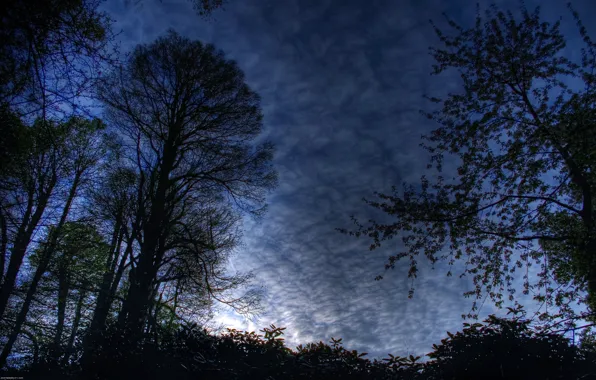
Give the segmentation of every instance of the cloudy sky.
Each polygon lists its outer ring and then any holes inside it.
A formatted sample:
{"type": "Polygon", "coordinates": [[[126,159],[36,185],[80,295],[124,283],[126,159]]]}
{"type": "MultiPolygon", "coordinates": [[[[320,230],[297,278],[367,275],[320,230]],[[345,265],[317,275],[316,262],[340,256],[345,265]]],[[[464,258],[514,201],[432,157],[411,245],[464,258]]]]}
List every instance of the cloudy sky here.
{"type": "MultiPolygon", "coordinates": [[[[469,311],[472,302],[461,295],[472,286],[468,281],[446,276],[440,265],[434,271],[422,261],[414,299],[406,298],[410,284],[403,266],[387,273],[383,281],[373,281],[396,246],[388,245],[369,253],[367,241],[347,237],[336,232],[335,227],[349,227],[352,213],[364,220],[373,215],[360,200],[376,191],[387,192],[392,185],[417,181],[426,170],[426,154],[419,148],[420,136],[435,127],[419,115],[419,109],[430,109],[422,94],[439,95],[459,89],[456,78],[430,76],[429,46],[438,44],[428,21],[432,19],[443,26],[442,11],[465,25],[472,25],[476,1],[406,0],[228,0],[224,10],[217,11],[209,22],[197,16],[186,0],[108,0],[104,7],[114,19],[124,49],[153,40],[170,28],[189,37],[214,44],[240,65],[250,86],[261,95],[265,121],[265,137],[277,145],[276,165],[280,175],[280,187],[269,197],[270,211],[260,223],[245,222],[245,246],[234,256],[234,269],[256,272],[256,282],[265,288],[265,313],[252,322],[228,312],[217,318],[223,325],[256,331],[272,323],[287,327],[286,341],[291,345],[341,337],[346,347],[368,352],[371,359],[394,354],[425,354],[449,332],[461,329],[461,314],[469,311]]],[[[564,30],[569,31],[568,55],[577,56],[578,36],[563,0],[541,1],[545,20],[557,20],[562,14],[564,30]]],[[[587,21],[596,14],[596,3],[575,0],[574,5],[587,21]]],[[[492,314],[497,310],[486,301],[480,315],[492,314]]],[[[497,1],[514,10],[518,1],[497,1]]]]}

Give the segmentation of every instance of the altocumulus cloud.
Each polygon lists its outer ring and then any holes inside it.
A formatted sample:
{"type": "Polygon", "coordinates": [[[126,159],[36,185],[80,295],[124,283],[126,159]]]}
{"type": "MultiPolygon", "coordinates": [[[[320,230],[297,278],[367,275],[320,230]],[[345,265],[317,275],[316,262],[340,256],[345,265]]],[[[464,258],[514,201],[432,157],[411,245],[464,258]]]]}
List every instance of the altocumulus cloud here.
{"type": "MultiPolygon", "coordinates": [[[[438,42],[427,20],[432,19],[443,25],[442,12],[468,25],[474,20],[475,4],[465,0],[455,1],[425,0],[421,1],[229,0],[225,10],[216,12],[212,21],[201,20],[184,0],[170,1],[144,0],[140,3],[111,1],[104,6],[116,21],[124,49],[151,41],[171,27],[186,36],[214,44],[237,62],[246,75],[247,82],[261,95],[265,119],[265,137],[277,145],[276,164],[280,174],[280,186],[269,198],[270,210],[261,222],[245,221],[245,247],[237,252],[232,264],[239,270],[253,270],[266,291],[265,302],[266,311],[257,321],[245,321],[228,312],[217,318],[222,325],[257,330],[272,323],[287,327],[286,341],[291,345],[341,337],[348,348],[368,352],[370,357],[384,357],[388,354],[424,354],[449,331],[461,329],[461,315],[469,310],[471,303],[460,295],[472,285],[465,279],[445,277],[446,269],[441,263],[434,270],[421,259],[414,300],[406,299],[410,284],[404,264],[387,273],[384,280],[377,282],[373,278],[382,272],[386,258],[397,248],[398,241],[370,253],[365,242],[349,238],[334,231],[334,227],[349,227],[349,216],[354,214],[363,220],[375,215],[365,208],[360,198],[372,196],[373,191],[387,192],[392,185],[417,181],[425,171],[427,156],[419,147],[420,136],[434,128],[417,112],[430,106],[422,94],[439,95],[458,90],[458,77],[430,77],[431,62],[426,49],[438,42]]],[[[554,21],[561,15],[569,22],[564,0],[542,4],[544,17],[554,21]]],[[[588,0],[574,4],[584,17],[594,14],[594,7],[588,0]]],[[[488,301],[481,310],[481,316],[496,312],[488,301]]],[[[516,8],[518,1],[498,1],[500,5],[516,8]]],[[[577,55],[572,41],[566,53],[577,55]]],[[[567,22],[563,27],[573,33],[573,23],[567,22]]]]}

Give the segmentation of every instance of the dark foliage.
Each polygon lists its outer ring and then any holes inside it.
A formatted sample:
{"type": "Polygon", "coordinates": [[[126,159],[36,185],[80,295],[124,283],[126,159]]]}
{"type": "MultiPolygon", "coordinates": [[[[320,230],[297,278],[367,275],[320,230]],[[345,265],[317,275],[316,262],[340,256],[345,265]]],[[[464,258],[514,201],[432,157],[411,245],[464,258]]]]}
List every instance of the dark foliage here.
{"type": "Polygon", "coordinates": [[[390,355],[382,361],[365,359],[365,354],[343,348],[340,339],[331,339],[330,345],[322,342],[298,346],[294,351],[286,347],[282,337],[284,329],[273,325],[262,330],[263,335],[229,329],[225,334],[215,335],[195,326],[183,327],[176,331],[162,331],[158,345],[153,337],[148,337],[141,348],[136,348],[126,341],[125,335],[119,329],[109,329],[96,343],[92,364],[85,373],[81,373],[79,364],[76,360],[66,366],[55,366],[42,357],[37,365],[7,372],[13,376],[99,379],[159,379],[163,378],[182,379],[409,379],[426,380],[449,379],[596,379],[596,352],[588,347],[572,345],[570,341],[561,335],[541,333],[531,328],[530,321],[517,316],[520,310],[511,310],[516,316],[506,319],[490,316],[482,323],[464,324],[463,330],[442,340],[440,345],[434,345],[427,362],[420,362],[420,357],[402,357],[390,355]]]}
{"type": "Polygon", "coordinates": [[[111,46],[113,39],[110,20],[107,15],[99,10],[100,0],[7,0],[0,5],[0,15],[3,19],[0,28],[0,104],[8,104],[21,114],[37,117],[56,116],[69,116],[70,110],[85,111],[81,99],[88,96],[101,76],[101,72],[105,65],[110,65],[114,63],[111,46]]]}
{"type": "MultiPolygon", "coordinates": [[[[459,271],[473,281],[475,287],[464,294],[480,300],[487,296],[500,308],[507,301],[517,302],[516,294],[534,294],[535,301],[551,306],[544,318],[575,318],[575,305],[582,304],[596,311],[596,201],[595,157],[594,152],[596,89],[596,45],[589,36],[578,15],[571,9],[583,41],[580,60],[574,61],[561,54],[567,43],[558,23],[542,22],[538,7],[531,13],[522,4],[518,14],[491,6],[482,14],[479,9],[474,26],[467,28],[447,18],[448,30],[434,28],[441,45],[429,49],[434,61],[433,74],[460,73],[460,89],[442,98],[427,97],[438,106],[435,112],[421,112],[437,124],[437,128],[423,137],[421,145],[431,157],[427,167],[435,172],[421,176],[420,183],[393,187],[389,194],[375,193],[375,199],[365,199],[365,203],[389,216],[388,222],[371,220],[364,224],[354,216],[355,230],[339,229],[343,234],[369,239],[371,251],[394,238],[400,240],[397,250],[388,259],[384,268],[393,269],[401,260],[409,263],[408,278],[416,279],[421,258],[433,264],[441,261],[450,265],[448,276],[459,271]],[[533,265],[541,268],[537,276],[529,276],[527,268],[533,265]],[[566,84],[574,81],[581,83],[576,90],[566,84]]],[[[479,302],[474,302],[472,312],[476,312],[479,302]]]]}
{"type": "MultiPolygon", "coordinates": [[[[442,340],[440,345],[433,345],[434,351],[428,355],[431,359],[426,368],[428,379],[459,379],[490,378],[557,379],[569,379],[594,378],[596,365],[595,355],[571,345],[568,339],[558,334],[538,333],[530,328],[530,321],[517,318],[503,319],[491,315],[484,323],[464,324],[464,329],[456,334],[448,333],[448,338],[442,340]]],[[[511,308],[510,312],[518,312],[511,308]]]]}

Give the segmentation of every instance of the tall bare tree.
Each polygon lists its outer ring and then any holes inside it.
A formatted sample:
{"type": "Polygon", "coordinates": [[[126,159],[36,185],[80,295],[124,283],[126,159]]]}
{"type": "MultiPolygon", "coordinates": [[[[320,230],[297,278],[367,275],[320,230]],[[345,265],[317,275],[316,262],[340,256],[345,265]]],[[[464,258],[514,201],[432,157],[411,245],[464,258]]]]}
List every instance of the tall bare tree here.
{"type": "Polygon", "coordinates": [[[266,192],[275,186],[277,178],[271,164],[274,146],[267,142],[258,145],[251,143],[262,131],[262,116],[259,105],[259,98],[244,82],[244,76],[234,62],[226,60],[223,55],[212,46],[184,38],[172,31],[151,44],[136,47],[126,65],[110,75],[100,88],[99,94],[106,107],[106,117],[127,139],[129,165],[135,167],[139,177],[137,195],[140,229],[134,237],[139,247],[131,263],[128,292],[121,311],[121,321],[131,333],[132,340],[137,341],[145,326],[160,268],[164,265],[169,252],[179,245],[176,234],[194,207],[220,197],[237,209],[257,216],[262,214],[266,192]]]}

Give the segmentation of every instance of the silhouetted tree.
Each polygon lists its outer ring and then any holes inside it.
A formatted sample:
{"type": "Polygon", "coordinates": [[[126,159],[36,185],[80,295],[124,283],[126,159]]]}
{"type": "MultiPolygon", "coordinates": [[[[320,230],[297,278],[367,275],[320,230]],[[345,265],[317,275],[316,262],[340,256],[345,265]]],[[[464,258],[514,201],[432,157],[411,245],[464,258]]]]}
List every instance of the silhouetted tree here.
{"type": "Polygon", "coordinates": [[[112,64],[114,60],[109,49],[113,40],[111,32],[111,22],[105,13],[99,12],[99,0],[24,0],[22,1],[4,1],[0,7],[2,22],[0,30],[0,104],[9,106],[21,115],[30,115],[44,119],[49,115],[57,116],[62,115],[70,116],[71,112],[87,108],[81,98],[89,95],[106,64],[112,64]]]}
{"type": "Polygon", "coordinates": [[[138,176],[133,169],[122,166],[118,156],[119,144],[107,158],[97,185],[87,195],[92,202],[92,206],[87,209],[92,219],[109,231],[109,248],[101,281],[99,287],[90,326],[85,338],[85,346],[88,347],[104,330],[115,301],[117,293],[121,288],[122,279],[126,271],[130,266],[135,237],[139,228],[139,219],[135,216],[138,176]]]}
{"type": "MultiPolygon", "coordinates": [[[[12,351],[22,357],[32,352],[34,365],[41,361],[49,367],[70,364],[71,355],[76,354],[78,343],[81,339],[83,331],[88,327],[85,310],[93,300],[93,296],[100,281],[108,245],[94,227],[88,221],[66,222],[56,244],[55,253],[50,259],[45,272],[39,281],[28,312],[12,351]]],[[[28,261],[32,268],[39,268],[44,256],[44,244],[40,244],[28,257],[28,261]]],[[[25,290],[29,289],[33,280],[27,279],[22,286],[25,290]]],[[[17,298],[23,297],[17,292],[17,298]]]]}
{"type": "Polygon", "coordinates": [[[471,275],[476,288],[465,294],[481,298],[486,294],[500,306],[505,299],[514,300],[516,270],[535,264],[542,267],[537,283],[524,271],[523,294],[534,291],[536,301],[558,306],[549,308],[553,316],[573,315],[572,303],[579,300],[596,309],[596,231],[595,227],[596,161],[595,151],[596,47],[574,13],[585,44],[580,63],[575,63],[562,55],[566,40],[559,30],[559,23],[541,22],[538,8],[532,13],[522,7],[520,19],[491,5],[483,18],[479,12],[474,26],[468,29],[448,19],[454,34],[448,34],[434,27],[443,47],[430,49],[435,60],[434,75],[453,70],[461,74],[462,88],[443,99],[429,98],[442,107],[438,111],[425,114],[441,126],[425,137],[422,146],[432,155],[428,167],[437,169],[438,175],[431,179],[423,176],[419,186],[405,184],[401,191],[394,187],[391,194],[375,193],[379,200],[364,200],[367,204],[392,216],[395,220],[386,224],[373,221],[366,227],[353,218],[356,231],[339,230],[344,233],[372,238],[371,250],[394,237],[401,237],[403,249],[389,258],[385,269],[393,268],[401,258],[410,261],[409,277],[416,278],[418,256],[423,254],[432,264],[442,259],[452,265],[461,259],[465,265],[462,275],[471,275]],[[450,171],[443,173],[443,163],[457,165],[456,175],[450,171]],[[567,84],[578,80],[581,84],[577,89],[567,84]],[[582,291],[588,291],[588,298],[581,298],[582,291]]]}
{"type": "Polygon", "coordinates": [[[72,351],[75,337],[79,334],[78,330],[81,323],[81,309],[88,294],[94,293],[104,269],[104,264],[108,251],[108,245],[94,227],[80,222],[69,222],[64,226],[58,241],[57,254],[52,257],[47,270],[50,275],[50,281],[55,283],[55,291],[57,315],[54,337],[51,346],[53,359],[68,362],[69,356],[72,351]],[[63,343],[67,309],[69,302],[75,310],[70,333],[66,344],[63,343]]]}
{"type": "Polygon", "coordinates": [[[276,185],[276,173],[271,167],[273,148],[269,142],[254,147],[250,142],[260,134],[262,126],[259,98],[244,82],[243,75],[234,63],[226,60],[213,46],[191,41],[172,32],[150,44],[136,47],[125,67],[111,74],[101,86],[99,94],[106,107],[106,116],[125,138],[129,149],[123,153],[138,175],[136,215],[140,228],[133,238],[140,249],[134,253],[129,274],[129,289],[118,318],[137,342],[146,323],[160,269],[172,259],[171,255],[179,250],[181,243],[203,244],[202,249],[214,250],[209,241],[189,241],[185,231],[197,231],[191,216],[213,200],[232,201],[236,208],[258,216],[261,212],[265,193],[276,185]]]}
{"type": "MultiPolygon", "coordinates": [[[[16,233],[9,265],[0,295],[0,317],[4,313],[10,297],[14,289],[17,276],[23,261],[33,233],[55,188],[66,194],[53,194],[61,201],[56,208],[60,215],[56,223],[48,229],[45,241],[42,245],[42,252],[19,313],[12,327],[12,331],[0,355],[0,367],[3,366],[25,322],[34,296],[41,279],[55,254],[59,238],[67,221],[73,204],[90,171],[102,156],[102,150],[100,146],[100,132],[103,126],[99,120],[89,121],[75,116],[62,124],[40,120],[32,131],[38,135],[33,141],[43,148],[30,158],[33,166],[26,166],[24,170],[32,169],[32,173],[25,173],[25,182],[16,182],[26,189],[16,186],[16,190],[7,201],[17,201],[13,207],[19,216],[22,209],[18,203],[23,190],[28,192],[27,208],[16,233]],[[36,204],[32,198],[37,189],[40,193],[41,201],[36,204]],[[40,181],[40,189],[35,188],[36,181],[40,181]],[[32,216],[28,215],[34,207],[35,211],[32,216]],[[23,228],[25,221],[29,226],[23,228]],[[49,177],[45,183],[45,176],[49,177]]],[[[51,217],[47,216],[46,221],[52,221],[51,217]]]]}

